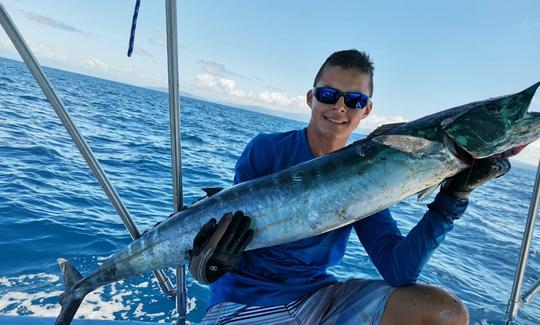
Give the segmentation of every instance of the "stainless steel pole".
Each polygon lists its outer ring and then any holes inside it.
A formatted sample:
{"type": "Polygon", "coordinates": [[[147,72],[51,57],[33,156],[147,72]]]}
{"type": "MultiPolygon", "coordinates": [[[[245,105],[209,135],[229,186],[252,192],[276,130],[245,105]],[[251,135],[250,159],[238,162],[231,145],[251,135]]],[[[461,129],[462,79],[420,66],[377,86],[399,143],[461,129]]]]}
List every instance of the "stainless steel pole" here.
{"type": "Polygon", "coordinates": [[[540,279],[536,281],[536,282],[532,287],[530,290],[523,294],[522,299],[523,303],[529,303],[534,296],[539,292],[540,292],[540,279]]]}
{"type": "Polygon", "coordinates": [[[510,299],[508,303],[506,318],[506,324],[510,324],[517,314],[522,302],[519,298],[526,267],[529,249],[531,244],[531,241],[537,216],[537,212],[540,199],[540,160],[539,162],[532,197],[525,229],[522,242],[520,255],[510,299]]]}
{"type": "MultiPolygon", "coordinates": [[[[179,85],[178,64],[177,27],[177,13],[176,0],[166,0],[166,19],[167,41],[168,73],[168,86],[171,136],[172,168],[173,190],[173,203],[175,212],[179,211],[183,205],[181,148],[180,125],[179,85]]],[[[177,324],[185,324],[187,311],[187,301],[185,275],[185,266],[177,266],[177,283],[176,302],[178,314],[177,324]]]]}
{"type": "MultiPolygon", "coordinates": [[[[5,9],[0,2],[0,23],[8,35],[40,87],[70,135],[79,150],[91,169],[125,225],[132,238],[136,239],[140,237],[140,233],[130,216],[125,206],[96,159],[91,150],[70,117],[63,103],[57,95],[54,89],[43,72],[39,64],[5,9]]],[[[173,291],[171,283],[162,271],[159,270],[154,272],[155,275],[163,292],[169,297],[173,291]]]]}

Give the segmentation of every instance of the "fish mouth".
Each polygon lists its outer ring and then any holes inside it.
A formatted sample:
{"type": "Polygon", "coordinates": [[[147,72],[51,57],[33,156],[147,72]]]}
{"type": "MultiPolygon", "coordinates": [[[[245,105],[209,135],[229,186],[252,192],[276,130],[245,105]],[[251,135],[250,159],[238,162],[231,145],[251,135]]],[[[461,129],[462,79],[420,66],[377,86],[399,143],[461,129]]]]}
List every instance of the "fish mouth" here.
{"type": "Polygon", "coordinates": [[[467,165],[472,165],[472,164],[475,159],[474,157],[462,148],[452,139],[447,135],[445,133],[444,138],[444,142],[449,150],[454,154],[454,156],[467,165]]]}
{"type": "MultiPolygon", "coordinates": [[[[465,150],[459,146],[456,142],[449,137],[445,135],[444,141],[449,150],[461,161],[469,166],[471,166],[474,160],[478,160],[480,158],[476,158],[470,154],[465,150]]],[[[529,143],[518,145],[507,150],[503,152],[490,156],[491,158],[502,159],[506,159],[516,155],[524,149],[529,143]]]]}

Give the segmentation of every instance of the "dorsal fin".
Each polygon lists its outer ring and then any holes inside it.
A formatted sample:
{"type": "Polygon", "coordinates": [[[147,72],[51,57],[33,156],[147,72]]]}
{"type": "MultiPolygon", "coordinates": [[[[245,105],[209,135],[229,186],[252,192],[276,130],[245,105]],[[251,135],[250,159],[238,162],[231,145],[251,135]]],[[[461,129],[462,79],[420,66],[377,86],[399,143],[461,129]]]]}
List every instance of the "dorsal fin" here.
{"type": "Polygon", "coordinates": [[[371,139],[375,137],[383,134],[389,130],[404,124],[407,122],[396,122],[398,123],[394,123],[386,124],[382,125],[370,133],[367,137],[367,139],[371,139]]]}
{"type": "Polygon", "coordinates": [[[202,190],[206,193],[207,197],[210,197],[216,194],[222,190],[224,189],[222,188],[213,187],[209,188],[202,188],[202,190]]]}

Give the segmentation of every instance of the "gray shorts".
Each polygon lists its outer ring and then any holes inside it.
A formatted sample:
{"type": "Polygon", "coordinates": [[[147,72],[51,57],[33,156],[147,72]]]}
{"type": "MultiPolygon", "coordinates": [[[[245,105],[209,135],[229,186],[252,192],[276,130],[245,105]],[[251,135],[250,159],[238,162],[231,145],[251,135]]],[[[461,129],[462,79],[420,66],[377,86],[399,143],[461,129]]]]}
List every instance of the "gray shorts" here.
{"type": "Polygon", "coordinates": [[[285,305],[269,306],[250,306],[229,302],[220,303],[211,307],[201,324],[256,324],[260,325],[267,324],[366,324],[374,325],[379,324],[382,318],[387,301],[394,289],[382,280],[366,280],[352,279],[324,287],[309,295],[285,305]]]}

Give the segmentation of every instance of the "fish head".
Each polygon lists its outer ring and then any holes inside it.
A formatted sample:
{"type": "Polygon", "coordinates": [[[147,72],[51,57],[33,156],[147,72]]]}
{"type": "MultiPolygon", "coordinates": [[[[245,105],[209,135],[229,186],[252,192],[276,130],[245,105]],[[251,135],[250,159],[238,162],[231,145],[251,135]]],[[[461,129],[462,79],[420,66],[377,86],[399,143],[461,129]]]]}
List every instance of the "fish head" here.
{"type": "Polygon", "coordinates": [[[455,114],[443,120],[441,126],[444,133],[453,143],[458,150],[463,151],[471,158],[476,159],[499,156],[505,158],[516,154],[528,144],[539,138],[540,134],[540,113],[527,111],[537,88],[540,86],[540,82],[520,92],[514,94],[471,103],[458,108],[455,114]]]}

